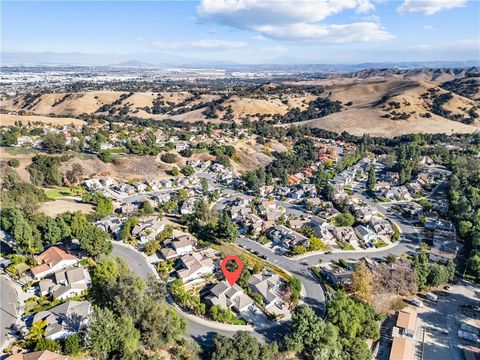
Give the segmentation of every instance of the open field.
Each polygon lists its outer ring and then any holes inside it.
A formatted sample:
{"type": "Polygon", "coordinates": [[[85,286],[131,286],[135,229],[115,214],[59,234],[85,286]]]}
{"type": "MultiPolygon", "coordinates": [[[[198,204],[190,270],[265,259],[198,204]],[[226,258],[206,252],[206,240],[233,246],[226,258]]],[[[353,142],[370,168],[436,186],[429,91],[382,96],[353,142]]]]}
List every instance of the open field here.
{"type": "Polygon", "coordinates": [[[479,130],[477,126],[468,125],[435,116],[428,119],[415,117],[405,120],[393,120],[382,118],[378,110],[362,109],[354,109],[336,113],[322,118],[304,121],[296,124],[316,128],[320,128],[340,133],[347,130],[351,134],[360,136],[367,132],[373,136],[377,136],[392,137],[405,134],[416,133],[443,133],[447,134],[460,133],[472,133],[479,130]]]}
{"type": "Polygon", "coordinates": [[[23,123],[33,122],[31,123],[37,122],[46,123],[56,125],[68,125],[72,124],[77,126],[81,126],[87,123],[82,120],[73,118],[63,117],[52,117],[36,115],[31,115],[25,116],[9,114],[0,114],[0,125],[5,126],[13,126],[16,122],[20,121],[23,123]]]}
{"type": "Polygon", "coordinates": [[[43,213],[48,216],[54,217],[59,214],[70,211],[71,212],[81,211],[86,214],[93,212],[93,206],[89,204],[81,203],[72,200],[60,199],[55,200],[42,203],[37,211],[43,213]]]}

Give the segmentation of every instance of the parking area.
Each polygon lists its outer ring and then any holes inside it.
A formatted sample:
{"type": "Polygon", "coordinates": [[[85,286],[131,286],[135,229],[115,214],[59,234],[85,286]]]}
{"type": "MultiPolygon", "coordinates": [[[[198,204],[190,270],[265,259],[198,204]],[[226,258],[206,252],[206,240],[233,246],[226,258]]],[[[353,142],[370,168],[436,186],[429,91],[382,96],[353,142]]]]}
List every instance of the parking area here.
{"type": "Polygon", "coordinates": [[[477,328],[480,324],[480,314],[478,310],[472,310],[465,307],[478,304],[480,299],[480,292],[474,285],[465,282],[460,285],[453,286],[448,290],[435,291],[439,299],[435,302],[422,299],[425,305],[423,308],[416,308],[418,313],[419,325],[422,329],[423,335],[423,341],[418,342],[417,359],[425,359],[427,360],[444,359],[464,360],[463,347],[475,344],[471,342],[458,337],[458,331],[462,323],[476,324],[477,328]]]}

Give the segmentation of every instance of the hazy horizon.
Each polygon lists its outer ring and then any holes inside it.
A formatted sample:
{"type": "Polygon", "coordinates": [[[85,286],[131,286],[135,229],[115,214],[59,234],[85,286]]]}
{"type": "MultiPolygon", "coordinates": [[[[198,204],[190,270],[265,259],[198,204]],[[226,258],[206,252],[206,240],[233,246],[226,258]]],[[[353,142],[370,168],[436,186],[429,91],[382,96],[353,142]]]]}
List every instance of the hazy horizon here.
{"type": "Polygon", "coordinates": [[[295,2],[256,0],[231,1],[223,0],[204,0],[179,2],[135,1],[79,2],[75,1],[53,2],[2,1],[2,63],[22,62],[27,63],[54,63],[60,59],[62,63],[102,65],[131,60],[155,64],[183,62],[253,64],[348,64],[394,62],[476,61],[480,59],[480,34],[477,26],[480,2],[461,0],[410,0],[381,2],[373,0],[317,1],[299,1],[295,2]]]}

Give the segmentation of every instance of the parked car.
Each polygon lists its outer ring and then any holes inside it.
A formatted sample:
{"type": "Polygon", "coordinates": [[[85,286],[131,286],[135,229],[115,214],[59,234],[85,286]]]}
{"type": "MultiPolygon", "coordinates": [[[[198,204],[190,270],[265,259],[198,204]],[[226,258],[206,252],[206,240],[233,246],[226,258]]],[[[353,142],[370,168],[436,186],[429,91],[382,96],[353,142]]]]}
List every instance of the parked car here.
{"type": "Polygon", "coordinates": [[[472,325],[466,323],[462,323],[460,327],[460,329],[466,332],[474,334],[478,336],[480,335],[480,329],[472,325]]]}
{"type": "Polygon", "coordinates": [[[478,340],[478,336],[475,334],[467,332],[462,330],[458,330],[458,337],[463,339],[475,342],[478,340]]]}
{"type": "Polygon", "coordinates": [[[430,292],[426,294],[426,298],[429,300],[433,301],[437,301],[438,300],[438,296],[430,292]]]}
{"type": "Polygon", "coordinates": [[[416,298],[415,298],[411,300],[412,304],[413,304],[418,307],[423,307],[423,303],[420,299],[416,298]]]}

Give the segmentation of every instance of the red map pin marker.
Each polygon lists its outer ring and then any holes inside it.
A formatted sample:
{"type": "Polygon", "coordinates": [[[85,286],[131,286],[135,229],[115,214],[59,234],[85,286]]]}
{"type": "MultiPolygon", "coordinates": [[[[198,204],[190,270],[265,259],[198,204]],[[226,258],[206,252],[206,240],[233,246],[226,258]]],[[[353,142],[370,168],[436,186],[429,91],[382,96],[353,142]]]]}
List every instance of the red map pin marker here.
{"type": "Polygon", "coordinates": [[[243,264],[240,258],[236,256],[230,255],[231,256],[227,256],[222,260],[221,265],[221,269],[225,277],[229,284],[233,287],[240,275],[243,267],[243,264]],[[237,264],[237,268],[234,272],[229,271],[226,267],[228,261],[235,261],[237,264]]]}

